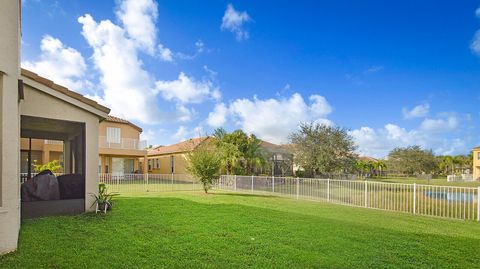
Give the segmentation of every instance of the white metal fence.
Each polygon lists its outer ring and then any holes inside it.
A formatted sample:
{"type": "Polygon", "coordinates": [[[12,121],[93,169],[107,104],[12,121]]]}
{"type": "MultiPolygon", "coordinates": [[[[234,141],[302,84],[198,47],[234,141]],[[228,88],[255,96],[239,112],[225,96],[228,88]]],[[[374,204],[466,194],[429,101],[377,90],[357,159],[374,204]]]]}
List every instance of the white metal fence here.
{"type": "Polygon", "coordinates": [[[473,176],[472,174],[461,174],[459,175],[448,175],[447,177],[447,181],[452,182],[465,182],[474,181],[473,176]]]}
{"type": "Polygon", "coordinates": [[[190,175],[186,174],[113,174],[99,173],[99,182],[106,184],[110,191],[117,192],[131,193],[138,192],[150,192],[173,191],[188,191],[201,190],[202,188],[200,184],[190,175]]]}
{"type": "Polygon", "coordinates": [[[298,199],[314,200],[361,207],[386,210],[438,217],[480,221],[480,187],[464,187],[393,183],[324,179],[278,177],[246,176],[230,176],[222,175],[214,186],[214,189],[256,193],[262,193],[280,195],[298,199]]]}

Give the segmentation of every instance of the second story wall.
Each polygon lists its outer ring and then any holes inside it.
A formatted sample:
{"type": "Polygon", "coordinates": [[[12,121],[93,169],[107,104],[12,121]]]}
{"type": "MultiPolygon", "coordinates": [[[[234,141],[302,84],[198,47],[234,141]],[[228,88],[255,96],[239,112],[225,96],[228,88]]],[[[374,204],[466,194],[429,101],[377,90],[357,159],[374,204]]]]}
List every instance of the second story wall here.
{"type": "Polygon", "coordinates": [[[99,145],[101,154],[120,155],[135,155],[144,156],[146,152],[146,141],[140,139],[140,135],[143,129],[127,121],[119,118],[108,116],[110,117],[100,123],[99,130],[99,145]]]}
{"type": "Polygon", "coordinates": [[[112,122],[106,121],[104,121],[100,123],[99,134],[99,136],[102,136],[107,137],[107,128],[115,128],[120,130],[121,139],[122,138],[127,138],[140,140],[140,131],[132,126],[131,126],[127,124],[112,122]]]}

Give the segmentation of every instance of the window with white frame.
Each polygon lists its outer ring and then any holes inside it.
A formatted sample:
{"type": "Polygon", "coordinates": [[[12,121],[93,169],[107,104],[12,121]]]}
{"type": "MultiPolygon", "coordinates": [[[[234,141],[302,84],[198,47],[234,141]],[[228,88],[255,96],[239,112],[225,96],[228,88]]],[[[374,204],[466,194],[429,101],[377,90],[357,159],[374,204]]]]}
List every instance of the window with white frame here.
{"type": "Polygon", "coordinates": [[[121,130],[120,128],[108,127],[107,128],[107,142],[110,143],[120,143],[121,141],[121,130]]]}

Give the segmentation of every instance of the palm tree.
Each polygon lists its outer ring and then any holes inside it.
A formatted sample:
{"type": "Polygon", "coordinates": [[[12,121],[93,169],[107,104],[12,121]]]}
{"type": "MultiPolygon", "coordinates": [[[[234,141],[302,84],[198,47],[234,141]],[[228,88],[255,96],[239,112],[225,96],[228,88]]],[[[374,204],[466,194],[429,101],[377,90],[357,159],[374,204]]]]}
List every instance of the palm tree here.
{"type": "Polygon", "coordinates": [[[243,155],[244,159],[245,159],[246,169],[247,174],[253,174],[254,172],[254,168],[258,168],[263,167],[266,165],[266,161],[264,155],[263,150],[261,147],[261,141],[253,134],[248,137],[247,142],[247,146],[245,151],[243,155]]]}
{"type": "Polygon", "coordinates": [[[382,173],[382,172],[387,166],[385,162],[381,160],[377,160],[372,164],[377,176],[380,175],[381,177],[382,173]],[[377,173],[380,172],[379,174],[377,173]]]}

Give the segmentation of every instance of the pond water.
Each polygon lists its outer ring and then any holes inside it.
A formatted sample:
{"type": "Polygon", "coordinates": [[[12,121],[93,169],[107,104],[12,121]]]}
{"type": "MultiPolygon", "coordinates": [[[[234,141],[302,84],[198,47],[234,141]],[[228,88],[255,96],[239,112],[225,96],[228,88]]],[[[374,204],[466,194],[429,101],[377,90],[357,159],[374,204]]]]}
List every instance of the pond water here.
{"type": "Polygon", "coordinates": [[[446,191],[425,191],[425,195],[432,198],[440,199],[449,201],[468,202],[472,202],[476,200],[476,193],[464,192],[458,191],[460,192],[450,191],[452,192],[446,191]]]}

